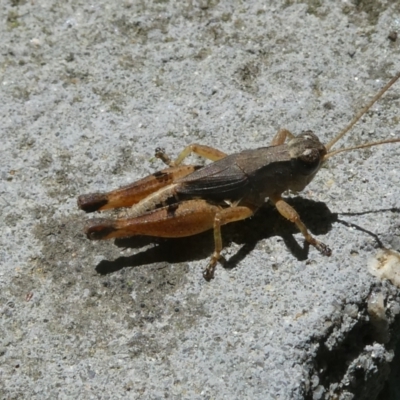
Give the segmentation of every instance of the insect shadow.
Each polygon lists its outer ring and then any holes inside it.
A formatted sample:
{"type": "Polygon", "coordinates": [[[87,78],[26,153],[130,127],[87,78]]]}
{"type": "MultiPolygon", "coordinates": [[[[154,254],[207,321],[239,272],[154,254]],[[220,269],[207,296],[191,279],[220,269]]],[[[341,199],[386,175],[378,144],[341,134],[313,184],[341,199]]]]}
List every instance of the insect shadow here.
{"type": "MultiPolygon", "coordinates": [[[[102,260],[96,267],[96,271],[101,274],[108,274],[124,268],[166,262],[171,264],[204,259],[208,257],[214,246],[212,231],[208,231],[197,235],[183,238],[166,239],[142,236],[137,236],[129,238],[115,240],[115,245],[122,248],[139,248],[151,245],[153,246],[133,255],[120,257],[112,261],[102,260]]],[[[294,224],[284,219],[272,205],[267,204],[257,211],[256,217],[223,226],[222,229],[224,241],[227,245],[232,242],[243,246],[232,256],[222,263],[225,268],[232,269],[252,251],[260,241],[276,236],[280,236],[289,250],[297,260],[307,260],[309,247],[308,243],[300,244],[293,236],[300,233],[294,224]]],[[[296,208],[307,226],[314,235],[325,235],[332,227],[333,222],[337,221],[337,214],[331,213],[325,203],[314,201],[298,197],[286,200],[290,205],[296,208]]]]}
{"type": "MultiPolygon", "coordinates": [[[[201,260],[208,257],[214,245],[212,230],[197,235],[183,238],[175,238],[167,239],[144,236],[138,236],[122,239],[116,239],[114,244],[118,247],[135,249],[151,245],[151,247],[141,252],[125,257],[120,257],[112,261],[103,259],[95,268],[98,273],[105,275],[130,267],[135,267],[158,263],[168,263],[172,264],[197,260],[201,260]]],[[[259,209],[255,217],[224,226],[222,228],[224,240],[227,245],[232,242],[243,245],[233,256],[222,262],[224,268],[233,269],[253,250],[260,241],[276,236],[281,237],[289,251],[297,260],[302,261],[308,259],[309,244],[305,242],[298,242],[294,235],[300,236],[299,232],[292,223],[284,219],[272,205],[268,203],[259,209]]],[[[353,216],[386,212],[400,213],[400,208],[381,209],[356,213],[332,213],[324,202],[318,202],[300,197],[286,199],[289,204],[297,209],[302,219],[307,225],[312,233],[316,235],[323,235],[330,231],[334,223],[339,223],[369,235],[374,239],[376,248],[385,248],[377,234],[354,223],[340,219],[339,216],[353,216]]]]}
{"type": "Polygon", "coordinates": [[[346,221],[339,219],[339,215],[342,216],[355,216],[360,215],[375,214],[385,212],[398,213],[400,212],[400,208],[396,207],[391,207],[393,208],[389,208],[369,211],[359,212],[357,213],[349,212],[337,214],[331,214],[337,216],[335,221],[341,224],[367,234],[371,236],[376,242],[376,247],[381,248],[379,249],[384,249],[385,247],[377,234],[366,229],[354,223],[346,221]]]}
{"type": "MultiPolygon", "coordinates": [[[[96,270],[99,274],[106,275],[123,269],[158,263],[167,263],[171,264],[206,259],[214,245],[212,230],[197,235],[183,238],[166,239],[143,236],[137,236],[129,238],[115,240],[115,245],[121,248],[128,248],[135,249],[151,245],[151,247],[141,252],[125,257],[120,257],[114,260],[103,260],[96,266],[96,270]]],[[[253,250],[260,241],[276,236],[281,237],[290,252],[297,260],[302,261],[308,258],[309,245],[306,241],[301,245],[293,235],[300,235],[294,225],[281,217],[275,207],[267,203],[257,213],[256,217],[223,226],[223,235],[226,245],[232,242],[244,245],[232,256],[223,262],[224,269],[233,269],[253,250]]],[[[330,231],[334,223],[339,223],[369,235],[374,239],[376,248],[385,248],[377,234],[354,223],[340,219],[339,216],[353,216],[385,212],[400,213],[400,208],[382,209],[357,213],[331,213],[325,203],[299,197],[287,199],[289,204],[297,209],[303,220],[314,235],[323,235],[330,231]]]]}

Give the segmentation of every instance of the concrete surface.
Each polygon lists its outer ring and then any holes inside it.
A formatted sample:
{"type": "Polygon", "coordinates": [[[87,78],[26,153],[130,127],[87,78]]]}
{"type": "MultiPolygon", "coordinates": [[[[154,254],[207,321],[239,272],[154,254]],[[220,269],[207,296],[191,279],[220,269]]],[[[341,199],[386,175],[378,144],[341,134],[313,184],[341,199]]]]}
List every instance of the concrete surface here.
{"type": "MultiPolygon", "coordinates": [[[[199,142],[230,152],[267,145],[280,126],[297,133],[311,128],[326,143],[400,68],[400,42],[391,33],[400,30],[400,7],[397,1],[187,1],[62,1],[1,1],[1,70],[0,259],[0,393],[2,399],[342,399],[374,399],[384,386],[385,399],[395,395],[397,388],[387,383],[399,331],[399,290],[388,280],[381,280],[368,273],[368,260],[375,257],[380,247],[400,250],[400,145],[388,145],[337,156],[321,171],[309,187],[292,202],[314,234],[333,248],[333,256],[325,258],[314,249],[302,250],[303,237],[268,205],[253,219],[226,227],[223,232],[228,266],[218,268],[213,282],[204,282],[201,273],[213,248],[211,232],[187,239],[163,240],[138,238],[97,243],[87,241],[81,230],[88,217],[75,206],[78,194],[108,190],[133,181],[163,167],[153,156],[155,147],[160,146],[173,156],[188,143],[199,142]]],[[[341,143],[350,144],[399,136],[400,83],[395,85],[341,143]]]]}

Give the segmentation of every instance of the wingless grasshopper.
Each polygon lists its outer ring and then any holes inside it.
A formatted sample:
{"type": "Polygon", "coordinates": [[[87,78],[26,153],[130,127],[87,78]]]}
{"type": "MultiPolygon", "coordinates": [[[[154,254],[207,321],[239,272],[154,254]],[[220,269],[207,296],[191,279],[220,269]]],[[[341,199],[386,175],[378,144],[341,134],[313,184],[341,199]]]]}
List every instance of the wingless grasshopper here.
{"type": "Polygon", "coordinates": [[[185,148],[173,162],[161,149],[156,149],[156,156],[169,166],[134,183],[106,193],[94,193],[78,196],[78,207],[85,211],[90,212],[123,207],[130,207],[127,217],[118,219],[90,219],[84,231],[90,240],[100,240],[141,235],[170,238],[190,236],[212,229],[214,233],[215,249],[203,274],[206,280],[212,279],[217,262],[222,258],[221,253],[222,247],[221,226],[250,217],[261,207],[267,198],[274,204],[281,215],[295,224],[308,242],[324,255],[331,256],[331,251],[329,247],[316,239],[311,235],[295,210],[281,196],[286,190],[301,191],[308,185],[328,158],[341,152],[365,148],[385,143],[400,142],[400,138],[389,139],[331,151],[331,149],[400,77],[400,72],[387,83],[338,135],[326,145],[322,144],[316,135],[309,130],[296,136],[283,128],[274,137],[270,146],[228,155],[216,149],[201,144],[193,144],[185,148]],[[182,162],[191,152],[214,161],[206,166],[183,165],[182,162]]]}

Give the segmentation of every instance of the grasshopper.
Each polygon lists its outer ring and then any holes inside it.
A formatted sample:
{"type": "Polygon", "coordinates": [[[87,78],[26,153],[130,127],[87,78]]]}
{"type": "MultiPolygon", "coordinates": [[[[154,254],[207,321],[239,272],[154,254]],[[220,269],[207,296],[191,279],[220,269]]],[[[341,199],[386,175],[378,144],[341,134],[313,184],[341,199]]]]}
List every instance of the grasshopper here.
{"type": "Polygon", "coordinates": [[[215,248],[210,260],[202,275],[208,281],[213,278],[217,262],[222,259],[221,252],[223,247],[220,226],[253,216],[268,198],[283,217],[294,223],[303,235],[306,241],[324,255],[330,256],[332,251],[329,247],[312,236],[296,211],[282,198],[282,194],[289,190],[297,192],[302,191],[312,180],[323,164],[332,156],[342,152],[370,147],[386,143],[400,142],[400,138],[383,140],[335,150],[330,150],[358,121],[372,106],[400,77],[400,72],[390,80],[335,138],[324,146],[313,132],[307,131],[295,136],[286,129],[281,129],[274,137],[270,146],[241,152],[229,155],[211,147],[199,144],[193,144],[185,148],[175,160],[171,160],[161,149],[156,149],[156,157],[161,159],[168,167],[131,184],[106,193],[94,193],[78,196],[78,207],[87,212],[99,211],[123,207],[129,207],[126,217],[117,219],[90,219],[84,231],[89,240],[100,240],[141,235],[170,238],[190,236],[213,229],[215,248]],[[214,161],[206,166],[186,165],[182,164],[183,160],[192,153],[214,161]]]}

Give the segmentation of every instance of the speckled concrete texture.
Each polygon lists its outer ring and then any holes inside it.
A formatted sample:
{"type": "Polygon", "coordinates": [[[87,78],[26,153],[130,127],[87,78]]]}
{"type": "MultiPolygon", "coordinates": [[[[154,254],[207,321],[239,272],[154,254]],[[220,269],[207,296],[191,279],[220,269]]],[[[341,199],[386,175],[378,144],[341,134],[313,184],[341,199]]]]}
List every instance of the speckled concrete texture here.
{"type": "MultiPolygon", "coordinates": [[[[205,0],[182,2],[170,0],[108,2],[1,0],[0,181],[0,393],[2,399],[345,399],[375,399],[383,387],[385,398],[395,399],[397,389],[385,381],[396,381],[397,370],[391,369],[399,330],[399,290],[388,280],[381,280],[368,272],[368,262],[383,248],[400,251],[400,144],[392,144],[336,156],[324,167],[305,191],[290,200],[314,235],[334,249],[329,259],[312,248],[304,250],[302,236],[268,204],[252,219],[223,227],[226,267],[218,267],[213,282],[205,282],[201,274],[213,249],[212,231],[185,239],[162,240],[141,237],[107,242],[89,242],[82,231],[88,217],[76,207],[77,195],[108,190],[132,182],[164,167],[153,155],[158,146],[174,156],[189,143],[200,142],[230,153],[267,145],[281,126],[295,133],[312,129],[325,144],[348,123],[358,110],[400,69],[400,42],[393,33],[400,30],[400,4],[396,1],[251,1],[205,0]]],[[[400,136],[400,83],[395,84],[342,141],[343,146],[400,136]]]]}

